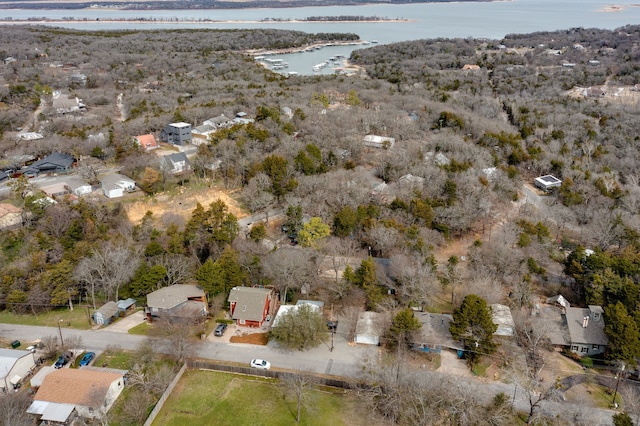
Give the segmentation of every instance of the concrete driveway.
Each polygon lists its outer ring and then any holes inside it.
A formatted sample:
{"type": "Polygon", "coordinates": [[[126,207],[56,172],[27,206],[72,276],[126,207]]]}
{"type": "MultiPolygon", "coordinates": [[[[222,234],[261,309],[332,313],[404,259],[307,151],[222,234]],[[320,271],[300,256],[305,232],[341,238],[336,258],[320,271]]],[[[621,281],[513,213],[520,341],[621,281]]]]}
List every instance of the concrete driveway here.
{"type": "Polygon", "coordinates": [[[129,329],[130,329],[144,322],[144,314],[142,310],[140,310],[126,317],[122,318],[111,324],[106,327],[99,329],[99,331],[107,331],[123,333],[127,333],[129,329]]]}

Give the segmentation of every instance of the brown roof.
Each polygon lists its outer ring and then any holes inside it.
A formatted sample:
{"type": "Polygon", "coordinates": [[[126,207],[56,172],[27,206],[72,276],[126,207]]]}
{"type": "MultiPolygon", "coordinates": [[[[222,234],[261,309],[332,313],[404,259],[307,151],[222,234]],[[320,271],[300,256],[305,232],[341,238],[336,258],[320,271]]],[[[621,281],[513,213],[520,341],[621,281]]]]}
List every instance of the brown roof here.
{"type": "Polygon", "coordinates": [[[94,407],[101,405],[105,399],[110,385],[115,381],[122,378],[122,374],[107,372],[92,371],[81,369],[62,368],[47,375],[44,379],[33,400],[61,403],[72,404],[94,407]]]}
{"type": "Polygon", "coordinates": [[[272,293],[273,289],[252,287],[236,286],[231,289],[228,299],[229,303],[237,303],[232,317],[234,320],[239,319],[254,321],[260,321],[264,320],[263,313],[266,302],[272,293]]]}

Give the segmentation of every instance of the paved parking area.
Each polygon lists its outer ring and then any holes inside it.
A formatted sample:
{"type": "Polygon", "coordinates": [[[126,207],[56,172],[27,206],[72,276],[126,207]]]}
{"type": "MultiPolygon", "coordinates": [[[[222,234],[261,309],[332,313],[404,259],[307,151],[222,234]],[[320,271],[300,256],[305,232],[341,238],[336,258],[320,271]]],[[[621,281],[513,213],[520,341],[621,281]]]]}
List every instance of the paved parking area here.
{"type": "Polygon", "coordinates": [[[98,329],[101,331],[107,331],[125,333],[130,329],[144,322],[144,314],[142,310],[140,310],[126,317],[119,319],[115,322],[105,327],[98,329]]]}

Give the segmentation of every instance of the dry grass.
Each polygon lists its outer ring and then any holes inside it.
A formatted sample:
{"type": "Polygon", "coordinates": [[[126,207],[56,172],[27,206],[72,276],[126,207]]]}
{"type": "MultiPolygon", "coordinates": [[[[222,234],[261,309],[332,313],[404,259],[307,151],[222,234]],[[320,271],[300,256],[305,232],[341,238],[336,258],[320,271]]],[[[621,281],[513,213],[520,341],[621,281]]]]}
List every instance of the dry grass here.
{"type": "Polygon", "coordinates": [[[267,333],[253,333],[251,334],[247,334],[235,335],[230,337],[230,343],[243,343],[259,345],[266,345],[268,341],[267,333]]]}

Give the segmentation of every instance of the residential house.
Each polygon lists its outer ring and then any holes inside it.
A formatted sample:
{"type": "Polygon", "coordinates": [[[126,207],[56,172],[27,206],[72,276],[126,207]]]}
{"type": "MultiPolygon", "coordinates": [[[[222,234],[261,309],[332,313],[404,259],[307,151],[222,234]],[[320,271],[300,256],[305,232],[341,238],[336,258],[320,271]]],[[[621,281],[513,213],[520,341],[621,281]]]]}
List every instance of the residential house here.
{"type": "Polygon", "coordinates": [[[559,179],[552,175],[544,175],[534,179],[534,183],[536,187],[544,191],[548,191],[554,188],[560,187],[563,181],[559,179]]]}
{"type": "Polygon", "coordinates": [[[208,312],[206,295],[202,289],[192,285],[183,285],[178,284],[162,288],[147,295],[147,307],[145,307],[145,314],[148,320],[152,320],[155,318],[163,318],[175,320],[181,320],[193,322],[198,322],[204,320],[208,312]]]}
{"type": "Polygon", "coordinates": [[[103,418],[110,409],[124,388],[124,372],[118,370],[102,371],[98,369],[85,368],[81,369],[63,368],[54,371],[46,375],[34,397],[33,402],[26,412],[38,416],[41,422],[49,422],[66,423],[76,415],[85,418],[103,418]]]}
{"type": "Polygon", "coordinates": [[[383,315],[380,313],[369,311],[361,312],[356,323],[356,331],[354,341],[356,343],[371,345],[380,345],[380,336],[383,331],[383,315]]]}
{"type": "Polygon", "coordinates": [[[10,177],[8,173],[4,171],[0,170],[0,182],[2,182],[9,179],[10,177]]]}
{"type": "Polygon", "coordinates": [[[309,306],[311,310],[322,314],[324,305],[324,302],[319,301],[303,300],[298,300],[295,305],[281,305],[273,319],[272,326],[276,326],[284,315],[290,312],[295,312],[300,309],[301,306],[309,306]]]}
{"type": "Polygon", "coordinates": [[[29,141],[40,140],[44,138],[45,137],[41,134],[36,132],[24,132],[16,134],[16,138],[19,140],[29,141]]]}
{"type": "Polygon", "coordinates": [[[189,172],[192,168],[190,163],[185,153],[181,152],[169,154],[162,157],[163,161],[162,165],[165,171],[173,175],[177,175],[189,172]]]}
{"type": "Polygon", "coordinates": [[[75,194],[73,195],[80,196],[90,194],[93,190],[92,186],[82,179],[78,177],[73,176],[66,180],[65,181],[66,186],[70,193],[75,194]]]}
{"type": "Polygon", "coordinates": [[[49,365],[45,365],[40,368],[37,373],[33,375],[29,381],[31,388],[35,389],[39,388],[42,384],[46,376],[56,370],[55,366],[49,365]]]}
{"type": "Polygon", "coordinates": [[[395,143],[395,138],[381,136],[375,135],[366,135],[363,140],[364,146],[368,147],[377,148],[389,149],[393,147],[395,143]]]}
{"type": "Polygon", "coordinates": [[[608,344],[608,340],[604,332],[604,320],[602,317],[603,311],[602,307],[595,305],[589,305],[588,308],[567,308],[564,316],[569,338],[569,350],[581,356],[590,356],[604,353],[605,349],[608,344]]]}
{"type": "Polygon", "coordinates": [[[218,116],[204,121],[202,125],[208,125],[214,127],[215,129],[226,128],[233,126],[235,124],[233,119],[227,117],[223,114],[218,116]]]}
{"type": "Polygon", "coordinates": [[[182,122],[173,123],[167,124],[161,133],[161,140],[175,145],[182,146],[190,143],[192,139],[191,128],[191,124],[182,122]]]}
{"type": "Polygon", "coordinates": [[[0,392],[7,392],[20,385],[24,379],[35,369],[35,359],[33,353],[29,351],[2,348],[0,351],[0,392]]]}
{"type": "Polygon", "coordinates": [[[274,290],[269,288],[237,286],[231,289],[228,299],[230,306],[230,312],[231,317],[239,326],[260,327],[264,324],[264,322],[270,320],[270,315],[275,309],[276,300],[274,290]]]}
{"type": "Polygon", "coordinates": [[[451,314],[438,314],[426,312],[414,312],[415,318],[419,320],[422,326],[415,334],[414,341],[412,348],[417,351],[439,353],[443,348],[447,348],[457,350],[462,349],[459,342],[454,341],[449,331],[450,324],[453,319],[451,314]]]}
{"type": "Polygon", "coordinates": [[[102,306],[92,314],[92,318],[96,325],[107,325],[114,321],[118,318],[120,314],[120,310],[116,302],[108,301],[102,306]]]}
{"type": "Polygon", "coordinates": [[[0,230],[9,229],[18,226],[22,224],[22,209],[7,203],[0,203],[0,230]]]}
{"type": "Polygon", "coordinates": [[[24,171],[24,175],[28,177],[34,177],[44,173],[70,173],[76,162],[75,158],[68,154],[58,152],[54,152],[44,158],[33,163],[24,171]]]}
{"type": "Polygon", "coordinates": [[[77,97],[73,97],[66,95],[64,95],[59,92],[54,92],[52,99],[52,104],[53,108],[57,114],[65,114],[86,111],[86,106],[81,99],[77,97]]]}
{"type": "Polygon", "coordinates": [[[123,175],[116,173],[112,173],[101,178],[101,187],[105,196],[108,198],[117,198],[122,197],[125,191],[129,192],[134,191],[136,186],[135,181],[123,175]]]}
{"type": "Polygon", "coordinates": [[[87,76],[81,73],[75,73],[70,76],[70,82],[72,86],[86,86],[87,82],[87,76]]]}
{"type": "Polygon", "coordinates": [[[141,135],[134,137],[134,143],[141,148],[147,152],[158,148],[159,146],[153,134],[144,134],[146,135],[141,135]]]}
{"type": "Polygon", "coordinates": [[[41,187],[42,192],[48,197],[54,199],[65,196],[71,194],[71,192],[65,182],[60,182],[49,185],[41,187]]]}
{"type": "Polygon", "coordinates": [[[198,146],[204,144],[209,144],[209,138],[212,134],[216,132],[217,128],[214,126],[206,124],[192,128],[192,139],[191,144],[198,146]]]}

